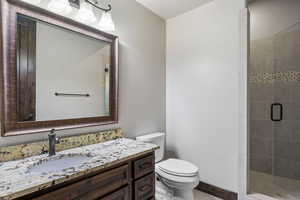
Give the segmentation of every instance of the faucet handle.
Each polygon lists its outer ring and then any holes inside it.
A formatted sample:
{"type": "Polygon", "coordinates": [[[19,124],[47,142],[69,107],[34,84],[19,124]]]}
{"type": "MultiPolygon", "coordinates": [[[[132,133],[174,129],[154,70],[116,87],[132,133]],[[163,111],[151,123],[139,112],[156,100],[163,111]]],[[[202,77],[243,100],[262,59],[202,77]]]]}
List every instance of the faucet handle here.
{"type": "Polygon", "coordinates": [[[51,136],[53,140],[54,139],[55,144],[60,144],[60,138],[56,136],[55,129],[51,129],[49,136],[50,138],[51,136]]]}

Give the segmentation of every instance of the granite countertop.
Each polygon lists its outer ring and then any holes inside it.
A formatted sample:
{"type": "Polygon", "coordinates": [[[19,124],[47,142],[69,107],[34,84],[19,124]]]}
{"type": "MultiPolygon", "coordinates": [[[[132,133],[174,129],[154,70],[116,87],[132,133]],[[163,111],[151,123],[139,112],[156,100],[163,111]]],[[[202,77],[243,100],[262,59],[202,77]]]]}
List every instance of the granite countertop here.
{"type": "Polygon", "coordinates": [[[132,139],[120,138],[112,141],[80,147],[59,152],[56,156],[50,158],[56,160],[62,157],[71,157],[80,155],[89,157],[84,162],[77,166],[76,165],[59,171],[44,173],[46,172],[31,172],[32,167],[37,166],[45,161],[49,159],[47,154],[35,156],[19,160],[0,163],[0,200],[8,200],[23,196],[64,182],[75,178],[110,166],[123,161],[127,159],[136,157],[145,153],[150,152],[158,148],[158,146],[133,140],[132,139]]]}

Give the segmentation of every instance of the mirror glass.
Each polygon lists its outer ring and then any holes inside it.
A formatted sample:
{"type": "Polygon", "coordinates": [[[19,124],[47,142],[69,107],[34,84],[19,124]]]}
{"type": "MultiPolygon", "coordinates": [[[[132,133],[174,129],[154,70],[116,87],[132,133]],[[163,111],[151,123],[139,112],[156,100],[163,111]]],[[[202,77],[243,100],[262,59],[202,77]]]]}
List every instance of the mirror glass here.
{"type": "Polygon", "coordinates": [[[18,15],[17,39],[18,41],[16,66],[17,78],[17,121],[23,122],[30,121],[46,121],[81,118],[100,117],[109,116],[109,103],[111,52],[112,44],[108,42],[97,39],[63,28],[53,25],[22,15],[18,15]]]}

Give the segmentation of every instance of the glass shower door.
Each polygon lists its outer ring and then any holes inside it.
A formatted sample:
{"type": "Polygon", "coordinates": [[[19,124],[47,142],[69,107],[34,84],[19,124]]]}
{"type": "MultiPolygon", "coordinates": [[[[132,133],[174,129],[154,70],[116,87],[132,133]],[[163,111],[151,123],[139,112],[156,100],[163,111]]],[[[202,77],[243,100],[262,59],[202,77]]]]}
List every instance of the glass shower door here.
{"type": "Polygon", "coordinates": [[[274,72],[273,76],[274,82],[274,101],[270,109],[270,117],[273,122],[273,170],[274,182],[279,195],[284,197],[287,195],[295,198],[300,197],[300,23],[299,23],[279,33],[274,36],[274,72]]]}

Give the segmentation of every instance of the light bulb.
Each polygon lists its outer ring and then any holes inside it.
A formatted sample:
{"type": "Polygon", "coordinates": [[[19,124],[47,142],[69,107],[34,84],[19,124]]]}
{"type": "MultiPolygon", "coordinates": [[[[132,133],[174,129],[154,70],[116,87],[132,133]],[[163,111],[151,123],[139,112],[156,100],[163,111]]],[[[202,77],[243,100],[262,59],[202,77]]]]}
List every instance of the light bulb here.
{"type": "Polygon", "coordinates": [[[103,13],[98,26],[99,28],[100,29],[104,31],[110,32],[114,32],[115,30],[115,26],[110,12],[105,12],[103,13]]]}
{"type": "Polygon", "coordinates": [[[76,19],[81,22],[87,24],[91,24],[96,22],[96,18],[93,12],[92,7],[89,3],[85,2],[83,2],[80,9],[79,10],[76,16],[76,19]]]}
{"type": "Polygon", "coordinates": [[[33,4],[38,4],[42,1],[40,0],[22,0],[25,2],[33,4]]]}
{"type": "Polygon", "coordinates": [[[70,5],[68,0],[51,0],[51,1],[48,5],[48,9],[52,11],[53,12],[60,14],[67,14],[71,12],[72,10],[72,9],[70,5]]]}

